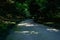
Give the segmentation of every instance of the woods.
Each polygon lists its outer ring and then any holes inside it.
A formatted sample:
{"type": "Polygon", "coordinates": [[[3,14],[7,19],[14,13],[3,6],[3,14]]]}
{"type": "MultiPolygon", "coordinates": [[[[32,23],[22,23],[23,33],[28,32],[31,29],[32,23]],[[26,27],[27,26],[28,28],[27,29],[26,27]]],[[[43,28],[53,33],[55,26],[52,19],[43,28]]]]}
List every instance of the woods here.
{"type": "Polygon", "coordinates": [[[4,31],[6,31],[6,33],[8,33],[7,30],[14,28],[9,26],[14,26],[18,23],[25,19],[29,18],[34,20],[35,22],[49,26],[59,29],[60,29],[60,0],[0,0],[0,31],[1,29],[0,33],[1,32],[0,36],[2,33],[2,36],[4,32],[5,33],[4,31]],[[47,22],[53,22],[51,24],[47,22]],[[46,25],[46,23],[47,23],[47,24],[46,25]]]}
{"type": "Polygon", "coordinates": [[[43,21],[46,18],[46,19],[49,19],[50,18],[51,21],[53,21],[51,20],[51,17],[52,19],[57,19],[58,20],[57,18],[60,18],[59,15],[60,12],[59,13],[60,9],[59,8],[60,6],[59,6],[59,0],[30,0],[29,2],[28,0],[22,0],[22,1],[21,0],[9,0],[8,1],[6,0],[6,1],[2,1],[1,3],[3,3],[2,5],[0,5],[1,6],[1,9],[0,9],[1,10],[0,12],[2,13],[0,14],[3,18],[9,19],[9,18],[6,17],[10,17],[10,19],[22,18],[21,17],[24,17],[27,18],[27,17],[29,18],[30,17],[31,19],[33,16],[34,18],[39,19],[43,18],[43,21]],[[14,2],[13,4],[12,2],[14,2]],[[4,5],[2,6],[2,5],[4,5]],[[4,16],[6,16],[4,17],[4,16]],[[20,16],[22,16],[20,17],[20,16]],[[4,12],[3,12],[4,11],[4,12]],[[28,16],[29,16],[29,17],[28,16]]]}

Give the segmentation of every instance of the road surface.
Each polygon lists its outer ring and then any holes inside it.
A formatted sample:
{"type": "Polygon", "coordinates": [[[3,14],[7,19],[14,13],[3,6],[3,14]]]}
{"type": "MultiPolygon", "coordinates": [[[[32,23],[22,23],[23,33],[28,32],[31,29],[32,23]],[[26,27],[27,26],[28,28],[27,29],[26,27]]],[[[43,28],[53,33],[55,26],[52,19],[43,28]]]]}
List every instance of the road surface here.
{"type": "Polygon", "coordinates": [[[60,30],[52,28],[50,28],[44,25],[35,23],[34,22],[32,19],[28,19],[26,20],[25,20],[17,24],[17,29],[19,30],[12,31],[14,30],[11,31],[6,40],[60,40],[60,30]]]}

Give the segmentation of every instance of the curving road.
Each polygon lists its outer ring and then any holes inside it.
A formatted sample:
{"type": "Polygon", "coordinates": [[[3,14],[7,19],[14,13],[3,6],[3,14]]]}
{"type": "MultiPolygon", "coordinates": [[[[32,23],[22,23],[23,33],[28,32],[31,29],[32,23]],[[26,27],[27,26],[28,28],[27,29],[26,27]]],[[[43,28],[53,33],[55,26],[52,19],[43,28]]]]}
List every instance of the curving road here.
{"type": "Polygon", "coordinates": [[[13,29],[10,33],[10,36],[9,34],[6,40],[60,40],[60,30],[55,29],[47,27],[47,26],[40,24],[38,24],[34,23],[32,19],[28,19],[26,20],[25,20],[21,22],[18,24],[17,25],[17,29],[19,30],[13,31],[13,29]]]}

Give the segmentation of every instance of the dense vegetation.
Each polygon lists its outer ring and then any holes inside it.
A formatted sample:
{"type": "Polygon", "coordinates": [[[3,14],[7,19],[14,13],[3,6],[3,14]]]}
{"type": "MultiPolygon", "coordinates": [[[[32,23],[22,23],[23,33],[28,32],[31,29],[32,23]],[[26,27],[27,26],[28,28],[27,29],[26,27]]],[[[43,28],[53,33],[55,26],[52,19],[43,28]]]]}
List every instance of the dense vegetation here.
{"type": "Polygon", "coordinates": [[[14,25],[15,26],[19,22],[27,18],[31,18],[31,19],[34,19],[35,22],[44,24],[55,28],[60,28],[60,21],[59,21],[60,20],[60,0],[0,0],[0,34],[2,38],[2,36],[4,37],[3,35],[6,35],[8,32],[9,29],[12,29],[14,25]],[[1,35],[2,34],[2,35],[1,35]]]}

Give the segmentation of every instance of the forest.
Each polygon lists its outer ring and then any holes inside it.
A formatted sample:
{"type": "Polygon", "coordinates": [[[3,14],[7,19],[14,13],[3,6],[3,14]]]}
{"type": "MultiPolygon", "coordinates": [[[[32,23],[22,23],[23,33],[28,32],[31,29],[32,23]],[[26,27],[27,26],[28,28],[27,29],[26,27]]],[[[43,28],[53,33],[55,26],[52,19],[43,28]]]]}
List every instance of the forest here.
{"type": "MultiPolygon", "coordinates": [[[[8,34],[9,30],[10,30],[15,27],[17,26],[14,26],[23,20],[28,19],[33,19],[36,23],[43,24],[47,26],[52,27],[58,29],[60,29],[60,0],[0,0],[0,37],[3,38],[5,38],[9,33],[8,34]]],[[[3,40],[5,39],[1,39],[3,40]]]]}

